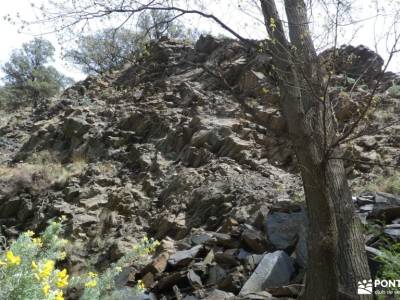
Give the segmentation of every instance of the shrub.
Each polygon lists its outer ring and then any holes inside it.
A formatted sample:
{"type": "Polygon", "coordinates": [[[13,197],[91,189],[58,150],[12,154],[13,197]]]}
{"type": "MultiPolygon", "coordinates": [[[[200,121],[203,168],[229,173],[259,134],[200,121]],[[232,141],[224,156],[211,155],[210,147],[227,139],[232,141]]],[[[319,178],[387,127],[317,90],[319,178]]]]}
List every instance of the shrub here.
{"type": "Polygon", "coordinates": [[[394,174],[387,176],[380,175],[375,178],[362,187],[356,188],[355,189],[356,192],[361,190],[376,191],[384,192],[393,194],[398,195],[400,195],[400,175],[398,172],[394,172],[394,174]]]}
{"type": "MultiPolygon", "coordinates": [[[[386,248],[380,248],[382,254],[374,258],[382,264],[382,265],[378,273],[378,278],[388,280],[399,280],[400,276],[400,243],[395,243],[386,248]]],[[[400,290],[397,286],[396,288],[387,288],[397,294],[400,290]]],[[[379,299],[387,299],[383,297],[379,299]]]]}
{"type": "MultiPolygon", "coordinates": [[[[52,221],[43,233],[37,237],[33,231],[23,232],[9,247],[5,247],[4,251],[0,251],[0,299],[17,300],[25,299],[50,300],[63,300],[66,288],[73,287],[83,290],[81,300],[116,299],[115,295],[119,293],[115,288],[115,278],[125,265],[142,256],[147,255],[154,250],[160,244],[156,241],[145,238],[137,245],[133,246],[131,251],[117,262],[113,264],[102,273],[88,272],[82,275],[70,277],[67,269],[57,269],[57,263],[63,261],[66,257],[65,247],[68,241],[59,237],[62,232],[64,218],[58,221],[52,221]]],[[[127,290],[132,294],[136,294],[144,289],[143,283],[139,281],[135,287],[127,290]]]]}

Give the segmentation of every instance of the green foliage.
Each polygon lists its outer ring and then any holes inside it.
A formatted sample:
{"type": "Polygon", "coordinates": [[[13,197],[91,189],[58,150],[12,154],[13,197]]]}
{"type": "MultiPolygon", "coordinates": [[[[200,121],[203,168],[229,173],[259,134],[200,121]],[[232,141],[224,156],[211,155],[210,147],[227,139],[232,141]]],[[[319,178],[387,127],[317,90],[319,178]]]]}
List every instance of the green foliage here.
{"type": "Polygon", "coordinates": [[[1,88],[0,97],[0,101],[5,102],[11,102],[13,101],[21,103],[31,100],[36,107],[39,100],[54,96],[63,88],[72,83],[72,80],[62,75],[53,67],[48,65],[54,54],[54,47],[47,40],[36,38],[28,43],[23,44],[21,49],[17,49],[13,51],[8,62],[2,66],[2,70],[5,74],[4,80],[5,86],[1,88]]]}
{"type": "Polygon", "coordinates": [[[167,36],[171,38],[182,39],[191,44],[199,36],[198,32],[186,28],[175,20],[172,12],[160,11],[150,11],[148,12],[143,12],[138,16],[137,27],[135,31],[122,28],[117,29],[111,28],[102,30],[93,34],[79,37],[76,49],[67,51],[65,57],[73,63],[78,65],[82,71],[88,74],[100,74],[109,71],[120,69],[125,63],[134,61],[138,54],[146,56],[146,45],[150,41],[159,39],[163,36],[167,36]]]}
{"type": "Polygon", "coordinates": [[[400,98],[400,85],[397,85],[393,83],[393,84],[387,91],[388,95],[394,98],[400,98]]]}
{"type": "Polygon", "coordinates": [[[3,251],[0,250],[0,299],[15,300],[63,300],[66,288],[76,288],[83,291],[80,299],[85,300],[116,299],[121,299],[121,294],[134,296],[145,288],[140,280],[135,287],[118,290],[115,285],[115,278],[127,264],[154,251],[159,242],[145,238],[138,244],[133,246],[131,250],[117,262],[113,264],[102,273],[88,272],[82,275],[70,277],[66,269],[58,269],[56,265],[66,259],[67,254],[65,250],[68,241],[59,237],[63,229],[63,217],[58,222],[52,221],[43,233],[35,238],[35,232],[29,231],[22,234],[3,251]]]}
{"type": "Polygon", "coordinates": [[[362,189],[364,189],[372,191],[378,191],[385,192],[397,195],[400,195],[400,173],[396,172],[390,176],[379,176],[377,177],[367,185],[362,189]]]}
{"type": "Polygon", "coordinates": [[[79,37],[77,49],[67,51],[65,57],[72,62],[80,66],[83,72],[90,74],[99,74],[104,72],[121,68],[126,62],[133,60],[134,54],[142,45],[143,40],[140,36],[130,30],[120,29],[116,31],[112,29],[107,29],[91,35],[79,37]]]}
{"type": "Polygon", "coordinates": [[[157,40],[164,36],[168,36],[169,38],[194,40],[198,38],[199,34],[195,31],[187,29],[184,25],[180,24],[176,19],[172,11],[152,10],[141,14],[138,19],[138,33],[146,40],[157,40]]]}
{"type": "Polygon", "coordinates": [[[376,257],[376,260],[382,263],[382,265],[378,273],[378,278],[388,280],[398,280],[400,277],[400,243],[396,243],[391,245],[387,248],[380,249],[382,254],[376,257]]]}
{"type": "Polygon", "coordinates": [[[68,241],[59,238],[62,228],[61,222],[51,222],[50,224],[41,236],[35,237],[33,231],[28,231],[20,235],[18,239],[10,245],[6,251],[0,253],[0,299],[18,300],[31,299],[48,299],[63,300],[63,291],[68,280],[68,275],[65,270],[60,270],[54,267],[56,261],[62,261],[65,257],[64,247],[68,241]]]}

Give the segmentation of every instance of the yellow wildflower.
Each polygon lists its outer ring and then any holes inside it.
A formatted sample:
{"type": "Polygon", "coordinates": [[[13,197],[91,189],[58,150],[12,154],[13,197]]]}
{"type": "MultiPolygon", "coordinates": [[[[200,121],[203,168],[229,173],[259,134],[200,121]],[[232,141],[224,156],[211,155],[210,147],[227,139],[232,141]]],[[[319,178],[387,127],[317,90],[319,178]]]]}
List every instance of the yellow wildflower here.
{"type": "Polygon", "coordinates": [[[272,32],[274,32],[276,28],[276,26],[275,19],[271,17],[270,20],[270,25],[269,25],[271,29],[272,32]]]}
{"type": "Polygon", "coordinates": [[[47,283],[45,283],[42,288],[42,290],[45,296],[48,296],[50,289],[50,285],[47,283]]]}
{"type": "Polygon", "coordinates": [[[123,269],[119,266],[118,266],[114,269],[118,272],[121,272],[122,270],[123,269]]]}
{"type": "Polygon", "coordinates": [[[138,280],[138,282],[137,287],[142,290],[145,289],[145,286],[142,280],[138,280]]]}
{"type": "Polygon", "coordinates": [[[64,260],[66,258],[67,254],[64,250],[62,253],[61,251],[59,258],[60,260],[64,260]]]}
{"type": "Polygon", "coordinates": [[[85,283],[85,287],[88,288],[92,288],[97,286],[97,281],[95,280],[90,280],[92,281],[87,281],[89,282],[85,283]]]}
{"type": "Polygon", "coordinates": [[[93,272],[89,272],[88,275],[90,278],[95,278],[99,275],[97,273],[93,272]]]}
{"type": "Polygon", "coordinates": [[[39,272],[38,274],[39,278],[43,280],[43,279],[47,279],[51,274],[54,268],[54,264],[55,264],[53,260],[47,260],[43,267],[39,272]]]}
{"type": "Polygon", "coordinates": [[[9,265],[18,265],[20,264],[21,260],[20,256],[14,256],[13,252],[11,251],[7,251],[6,254],[6,258],[8,262],[9,265]]]}
{"type": "Polygon", "coordinates": [[[31,265],[33,270],[36,270],[38,267],[35,261],[32,261],[31,265]]]}
{"type": "Polygon", "coordinates": [[[67,286],[68,284],[68,280],[69,276],[66,269],[61,270],[63,271],[58,272],[57,277],[57,282],[56,284],[58,288],[62,288],[67,286]]]}
{"type": "Polygon", "coordinates": [[[64,246],[68,244],[70,242],[66,239],[60,239],[60,242],[62,246],[64,246]]]}
{"type": "Polygon", "coordinates": [[[55,296],[54,300],[64,300],[63,293],[61,290],[58,290],[55,295],[55,296]]]}
{"type": "Polygon", "coordinates": [[[29,230],[25,232],[25,235],[29,237],[31,237],[35,235],[35,233],[33,231],[29,230]]]}
{"type": "Polygon", "coordinates": [[[37,247],[42,247],[43,245],[42,239],[40,238],[33,238],[32,241],[37,247]]]}

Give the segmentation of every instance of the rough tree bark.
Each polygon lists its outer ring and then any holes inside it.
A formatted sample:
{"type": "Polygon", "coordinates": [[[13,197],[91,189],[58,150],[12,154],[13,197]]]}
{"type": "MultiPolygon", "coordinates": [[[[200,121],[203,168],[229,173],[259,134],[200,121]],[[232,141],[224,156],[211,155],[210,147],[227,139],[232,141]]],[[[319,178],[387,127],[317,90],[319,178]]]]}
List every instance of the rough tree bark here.
{"type": "Polygon", "coordinates": [[[306,198],[310,225],[308,246],[309,260],[307,268],[306,287],[302,294],[303,299],[311,300],[332,299],[361,299],[357,294],[357,281],[370,278],[360,221],[356,217],[342,160],[329,160],[329,155],[340,158],[340,148],[329,149],[329,143],[335,138],[335,131],[328,99],[326,99],[323,70],[318,60],[308,26],[307,12],[304,0],[284,0],[289,27],[290,44],[286,37],[274,0],[260,0],[267,29],[272,41],[271,50],[278,75],[281,95],[281,108],[288,125],[289,134],[295,150],[301,172],[306,198]]]}

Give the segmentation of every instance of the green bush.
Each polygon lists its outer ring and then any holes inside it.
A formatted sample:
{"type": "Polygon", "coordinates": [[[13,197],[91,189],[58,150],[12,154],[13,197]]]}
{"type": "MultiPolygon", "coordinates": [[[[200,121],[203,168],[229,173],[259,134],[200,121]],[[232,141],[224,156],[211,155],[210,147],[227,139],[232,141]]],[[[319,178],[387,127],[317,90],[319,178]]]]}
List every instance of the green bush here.
{"type": "Polygon", "coordinates": [[[400,174],[397,172],[390,176],[379,176],[377,177],[368,184],[363,188],[372,191],[379,191],[393,194],[398,195],[400,195],[400,174]]]}
{"type": "MultiPolygon", "coordinates": [[[[0,252],[0,299],[15,300],[63,300],[66,289],[73,287],[83,290],[81,300],[114,299],[119,292],[115,288],[115,278],[128,263],[155,250],[159,243],[153,240],[143,239],[138,245],[134,245],[129,253],[100,274],[93,272],[87,272],[82,275],[70,277],[66,268],[58,269],[56,264],[66,258],[65,246],[69,244],[67,240],[60,238],[63,228],[63,218],[58,221],[52,221],[42,234],[35,237],[35,233],[31,231],[24,232],[11,245],[0,252]]],[[[127,289],[129,293],[136,294],[144,289],[143,283],[139,281],[134,288],[127,289]]]]}

